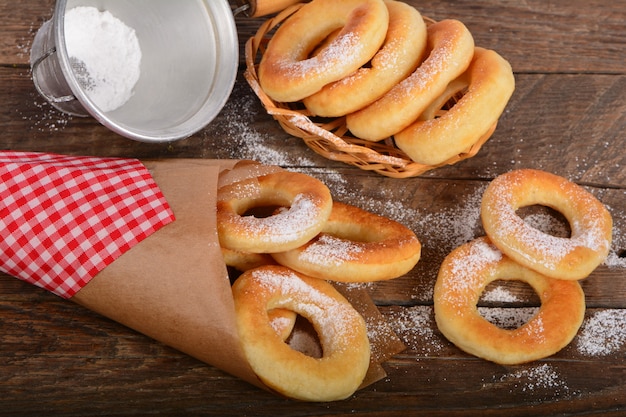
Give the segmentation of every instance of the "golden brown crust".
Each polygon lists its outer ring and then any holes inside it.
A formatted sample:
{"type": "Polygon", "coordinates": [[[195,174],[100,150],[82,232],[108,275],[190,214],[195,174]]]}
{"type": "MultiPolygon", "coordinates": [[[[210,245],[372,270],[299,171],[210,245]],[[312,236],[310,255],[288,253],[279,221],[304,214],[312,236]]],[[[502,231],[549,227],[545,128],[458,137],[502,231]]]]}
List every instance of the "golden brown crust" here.
{"type": "Polygon", "coordinates": [[[553,279],[521,266],[500,252],[487,238],[483,237],[461,246],[448,255],[442,264],[434,290],[434,305],[436,322],[443,335],[461,349],[476,356],[501,364],[517,364],[544,358],[558,352],[574,338],[584,318],[585,308],[584,294],[579,282],[553,279]],[[540,297],[542,304],[538,312],[525,325],[513,330],[502,329],[483,318],[478,311],[476,305],[482,292],[489,283],[496,280],[519,280],[528,283],[540,297]]]}
{"type": "Polygon", "coordinates": [[[382,0],[316,0],[305,5],[285,21],[272,37],[260,63],[258,71],[260,85],[268,96],[279,102],[292,102],[300,100],[321,90],[324,85],[342,79],[357,70],[371,59],[379,49],[385,38],[389,21],[388,11],[382,0]],[[343,28],[332,42],[318,52],[315,56],[309,57],[314,48],[335,30],[343,28]]]}
{"type": "Polygon", "coordinates": [[[370,361],[370,347],[364,320],[341,294],[326,281],[308,277],[281,266],[267,266],[244,272],[233,286],[233,291],[238,329],[244,352],[253,370],[266,385],[280,393],[292,398],[310,401],[332,401],[346,398],[356,391],[365,377],[370,361]],[[313,358],[290,348],[276,332],[269,320],[267,311],[280,307],[293,311],[309,320],[318,333],[323,352],[323,358],[313,358]]]}
{"type": "Polygon", "coordinates": [[[318,92],[303,99],[303,103],[313,115],[328,117],[339,117],[358,110],[370,104],[388,91],[396,84],[413,72],[421,60],[426,44],[426,25],[421,15],[414,7],[402,2],[387,0],[385,4],[389,12],[389,25],[385,41],[381,47],[372,58],[370,63],[338,81],[326,85],[318,92]]]}
{"type": "Polygon", "coordinates": [[[553,278],[575,280],[587,277],[608,255],[612,239],[612,219],[610,214],[601,202],[581,187],[559,176],[539,170],[521,169],[501,175],[493,180],[484,193],[481,208],[481,215],[484,228],[491,240],[500,250],[519,263],[553,278]],[[568,220],[571,230],[571,237],[567,238],[552,236],[534,228],[518,216],[516,212],[520,207],[541,205],[549,207],[559,212],[568,220]]]}
{"type": "Polygon", "coordinates": [[[329,216],[332,208],[332,198],[329,190],[324,183],[308,175],[286,171],[280,171],[227,185],[218,190],[217,211],[217,225],[220,245],[225,248],[243,252],[258,253],[269,253],[290,250],[307,242],[320,232],[329,216]],[[250,209],[270,206],[286,208],[277,213],[266,217],[256,217],[252,215],[246,215],[250,209]]]}
{"type": "Polygon", "coordinates": [[[293,250],[271,254],[277,262],[310,276],[342,282],[365,282],[392,279],[404,275],[414,267],[420,258],[421,245],[414,232],[397,222],[344,203],[334,202],[331,214],[320,234],[304,245],[293,250]]]}
{"type": "Polygon", "coordinates": [[[396,145],[414,161],[428,165],[438,165],[454,156],[465,152],[496,124],[515,89],[515,80],[510,64],[494,51],[476,47],[474,51],[474,56],[467,70],[457,80],[468,89],[451,108],[440,117],[424,120],[419,119],[406,128],[394,135],[396,145]]]}
{"type": "Polygon", "coordinates": [[[448,19],[436,23],[429,26],[427,32],[427,57],[414,72],[395,86],[379,99],[370,105],[347,116],[346,123],[349,130],[356,136],[362,139],[373,141],[379,141],[395,134],[413,123],[426,108],[445,91],[447,85],[465,71],[469,65],[474,53],[474,41],[470,32],[464,24],[458,20],[448,19]]]}

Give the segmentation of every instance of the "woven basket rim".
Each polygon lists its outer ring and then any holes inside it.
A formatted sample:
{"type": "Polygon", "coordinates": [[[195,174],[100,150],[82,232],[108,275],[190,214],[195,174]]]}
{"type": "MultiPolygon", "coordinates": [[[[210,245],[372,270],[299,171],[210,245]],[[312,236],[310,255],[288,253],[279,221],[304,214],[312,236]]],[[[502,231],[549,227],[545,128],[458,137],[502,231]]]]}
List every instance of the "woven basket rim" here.
{"type": "MultiPolygon", "coordinates": [[[[350,135],[345,122],[345,117],[331,118],[312,117],[300,103],[280,103],[271,99],[261,88],[257,74],[258,64],[271,37],[270,33],[290,16],[301,8],[306,3],[296,3],[263,22],[255,34],[245,43],[245,58],[246,66],[244,77],[268,114],[272,116],[286,133],[301,138],[310,149],[329,160],[339,161],[367,171],[372,171],[387,177],[398,178],[416,177],[428,171],[447,165],[451,165],[474,156],[491,136],[496,128],[497,123],[467,150],[439,164],[429,165],[418,163],[410,159],[405,153],[395,146],[391,137],[379,142],[370,142],[350,135]]],[[[427,24],[433,24],[435,20],[422,16],[427,24]]]]}

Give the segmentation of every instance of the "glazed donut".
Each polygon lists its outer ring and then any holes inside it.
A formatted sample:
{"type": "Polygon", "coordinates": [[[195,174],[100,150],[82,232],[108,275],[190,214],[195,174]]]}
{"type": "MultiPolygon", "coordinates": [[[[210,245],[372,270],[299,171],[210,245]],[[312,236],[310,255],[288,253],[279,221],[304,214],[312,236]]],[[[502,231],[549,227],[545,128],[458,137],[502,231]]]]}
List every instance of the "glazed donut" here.
{"type": "Polygon", "coordinates": [[[404,275],[414,267],[420,258],[421,245],[414,232],[397,222],[350,205],[335,201],[329,218],[320,234],[302,246],[293,250],[271,254],[277,262],[309,276],[341,282],[366,282],[391,279],[404,275]]]}
{"type": "Polygon", "coordinates": [[[332,401],[346,398],[356,391],[365,377],[370,361],[370,347],[364,319],[336,289],[326,281],[308,277],[281,266],[266,266],[244,272],[233,286],[237,327],[244,353],[256,375],[269,387],[291,398],[309,401],[332,401]],[[284,308],[295,312],[310,321],[319,337],[323,353],[323,358],[314,358],[292,349],[279,337],[269,321],[267,311],[276,308],[284,308]]]}
{"type": "Polygon", "coordinates": [[[324,86],[322,90],[308,97],[304,98],[303,102],[307,109],[314,115],[327,117],[339,117],[360,109],[370,104],[388,91],[396,84],[413,72],[421,60],[426,43],[426,26],[420,14],[414,7],[402,2],[387,0],[385,4],[389,13],[389,24],[385,41],[366,67],[362,67],[355,72],[340,80],[324,86]]]}
{"type": "Polygon", "coordinates": [[[347,115],[346,122],[348,128],[352,134],[359,138],[371,141],[379,141],[395,134],[413,123],[417,118],[428,106],[432,102],[444,92],[448,84],[462,74],[470,64],[474,51],[474,41],[470,32],[464,24],[457,20],[448,19],[430,25],[427,29],[427,57],[412,74],[400,82],[379,99],[368,106],[351,114],[347,115]]]}
{"type": "Polygon", "coordinates": [[[460,78],[467,87],[467,91],[459,101],[441,117],[428,120],[418,120],[405,129],[394,135],[396,145],[408,155],[413,161],[427,165],[438,165],[468,149],[496,124],[515,88],[515,80],[510,64],[494,51],[476,47],[472,61],[468,69],[460,78]]]}
{"type": "Polygon", "coordinates": [[[573,340],[584,318],[585,308],[584,294],[579,282],[552,279],[522,266],[501,253],[485,236],[460,246],[449,254],[441,265],[434,291],[434,303],[435,319],[439,329],[447,339],[466,352],[487,360],[501,364],[519,364],[547,357],[559,351],[573,340]],[[499,328],[482,317],[476,306],[481,294],[489,283],[496,280],[518,280],[528,283],[540,297],[541,307],[531,319],[519,328],[511,330],[499,328]]]}
{"type": "Polygon", "coordinates": [[[373,57],[384,41],[388,27],[389,19],[387,8],[382,0],[315,0],[306,4],[284,21],[272,37],[258,67],[259,84],[269,97],[279,102],[291,102],[300,100],[317,92],[325,85],[343,78],[357,70],[373,57]],[[338,28],[343,28],[334,39],[314,56],[309,56],[315,47],[338,28]]]}
{"type": "Polygon", "coordinates": [[[259,253],[270,253],[294,249],[306,243],[320,232],[329,216],[332,208],[332,199],[329,189],[320,181],[305,174],[286,171],[280,171],[242,181],[233,183],[218,189],[216,209],[218,236],[221,247],[242,252],[259,253]],[[267,217],[257,217],[247,214],[252,208],[278,206],[287,208],[267,217]]]}
{"type": "Polygon", "coordinates": [[[519,169],[496,177],[489,185],[483,195],[481,206],[481,216],[484,229],[491,240],[502,252],[519,263],[549,277],[568,280],[577,280],[587,277],[608,255],[612,239],[612,218],[607,209],[593,195],[577,185],[559,176],[539,170],[527,169],[519,169]],[[571,233],[569,238],[558,237],[547,234],[526,223],[516,212],[520,208],[532,205],[540,205],[549,207],[561,213],[569,222],[571,233]]]}

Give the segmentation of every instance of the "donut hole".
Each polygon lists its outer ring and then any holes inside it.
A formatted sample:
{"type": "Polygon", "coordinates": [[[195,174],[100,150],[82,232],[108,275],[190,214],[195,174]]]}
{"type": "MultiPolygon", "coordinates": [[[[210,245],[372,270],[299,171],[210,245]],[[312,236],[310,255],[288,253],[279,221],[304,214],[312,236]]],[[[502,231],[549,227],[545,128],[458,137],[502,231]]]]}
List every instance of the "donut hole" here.
{"type": "Polygon", "coordinates": [[[242,271],[240,271],[234,267],[232,266],[227,266],[229,265],[226,266],[228,278],[231,285],[232,286],[237,279],[242,273],[242,271]]]}
{"type": "Polygon", "coordinates": [[[323,356],[323,348],[319,336],[311,322],[305,317],[291,310],[279,307],[268,310],[268,316],[271,326],[279,337],[292,349],[311,357],[319,359],[323,356]]]}
{"type": "Polygon", "coordinates": [[[435,118],[439,117],[448,111],[452,109],[463,97],[468,91],[468,86],[466,85],[457,87],[459,88],[451,92],[446,96],[444,98],[445,101],[443,101],[440,107],[440,112],[435,114],[435,118]]]}
{"type": "Polygon", "coordinates": [[[276,214],[283,210],[290,208],[288,207],[277,204],[271,203],[266,204],[262,204],[248,208],[240,215],[245,216],[252,216],[258,218],[266,218],[276,214]]]}
{"type": "Polygon", "coordinates": [[[542,232],[556,237],[569,238],[571,235],[571,229],[568,220],[558,211],[546,206],[540,205],[532,205],[519,208],[515,213],[529,225],[542,232]]]}
{"type": "Polygon", "coordinates": [[[539,310],[541,304],[541,300],[533,288],[525,282],[516,280],[495,280],[488,284],[480,296],[477,306],[479,314],[486,320],[498,327],[507,330],[513,330],[522,326],[530,320],[539,310]]]}
{"type": "Polygon", "coordinates": [[[380,240],[380,231],[374,228],[372,228],[370,224],[361,225],[355,224],[341,224],[336,228],[328,226],[324,233],[335,238],[347,241],[366,243],[372,242],[376,242],[380,240]]]}
{"type": "Polygon", "coordinates": [[[285,341],[291,348],[308,356],[319,359],[323,357],[323,349],[318,335],[310,321],[301,315],[297,315],[294,326],[290,334],[285,341]]]}
{"type": "Polygon", "coordinates": [[[449,84],[444,92],[428,106],[418,118],[418,120],[429,120],[436,119],[443,116],[455,106],[463,97],[467,93],[469,88],[468,83],[461,78],[457,79],[449,84]]]}

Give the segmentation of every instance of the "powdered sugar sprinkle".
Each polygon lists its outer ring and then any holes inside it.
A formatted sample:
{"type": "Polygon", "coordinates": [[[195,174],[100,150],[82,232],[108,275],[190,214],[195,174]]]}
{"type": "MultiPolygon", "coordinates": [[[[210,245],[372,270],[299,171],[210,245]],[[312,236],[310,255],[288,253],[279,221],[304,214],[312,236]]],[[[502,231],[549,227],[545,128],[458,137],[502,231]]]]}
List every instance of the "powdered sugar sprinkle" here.
{"type": "Polygon", "coordinates": [[[340,265],[347,261],[354,260],[358,254],[362,252],[362,247],[349,240],[343,239],[326,234],[320,234],[318,239],[312,243],[304,250],[299,254],[299,258],[303,261],[327,266],[331,267],[340,265]]]}
{"type": "Polygon", "coordinates": [[[606,356],[618,351],[626,345],[626,310],[620,309],[609,309],[595,312],[584,321],[576,340],[576,345],[580,353],[586,356],[606,356]]]}

